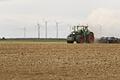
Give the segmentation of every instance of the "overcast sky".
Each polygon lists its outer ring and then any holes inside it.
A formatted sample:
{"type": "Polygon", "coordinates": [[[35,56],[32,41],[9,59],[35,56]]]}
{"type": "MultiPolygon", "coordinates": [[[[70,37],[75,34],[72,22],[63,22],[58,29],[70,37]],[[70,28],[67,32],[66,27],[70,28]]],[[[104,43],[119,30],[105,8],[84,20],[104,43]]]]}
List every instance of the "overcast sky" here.
{"type": "Polygon", "coordinates": [[[115,36],[120,37],[120,0],[0,0],[0,37],[4,36],[5,37],[24,37],[24,29],[22,28],[26,27],[26,37],[37,37],[37,27],[35,27],[37,23],[40,23],[41,27],[41,37],[44,37],[45,35],[45,29],[44,22],[47,21],[48,21],[48,37],[55,37],[56,31],[55,23],[56,21],[59,22],[59,37],[66,37],[69,32],[70,34],[70,27],[68,27],[72,25],[83,24],[89,24],[90,26],[90,30],[95,32],[95,35],[96,37],[101,36],[115,36]],[[101,35],[100,33],[101,31],[101,35]]]}

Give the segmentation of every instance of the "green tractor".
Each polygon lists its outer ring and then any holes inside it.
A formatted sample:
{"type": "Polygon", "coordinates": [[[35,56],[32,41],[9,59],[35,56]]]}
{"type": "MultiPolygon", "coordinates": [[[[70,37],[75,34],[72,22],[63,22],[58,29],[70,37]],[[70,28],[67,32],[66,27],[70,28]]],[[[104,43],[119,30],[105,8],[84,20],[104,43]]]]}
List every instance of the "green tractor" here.
{"type": "Polygon", "coordinates": [[[94,33],[88,30],[88,26],[82,26],[84,25],[80,26],[74,26],[74,30],[75,31],[71,32],[72,33],[68,35],[67,38],[67,43],[75,43],[73,42],[80,43],[93,43],[94,41],[94,33]]]}

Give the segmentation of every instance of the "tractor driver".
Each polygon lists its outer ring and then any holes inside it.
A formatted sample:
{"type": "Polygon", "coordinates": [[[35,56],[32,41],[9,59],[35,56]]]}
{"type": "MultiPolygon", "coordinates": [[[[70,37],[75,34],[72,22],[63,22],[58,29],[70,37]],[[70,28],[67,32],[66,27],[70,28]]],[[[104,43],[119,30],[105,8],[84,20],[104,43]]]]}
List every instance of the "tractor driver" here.
{"type": "Polygon", "coordinates": [[[85,26],[84,29],[85,32],[88,32],[88,26],[85,26]]]}

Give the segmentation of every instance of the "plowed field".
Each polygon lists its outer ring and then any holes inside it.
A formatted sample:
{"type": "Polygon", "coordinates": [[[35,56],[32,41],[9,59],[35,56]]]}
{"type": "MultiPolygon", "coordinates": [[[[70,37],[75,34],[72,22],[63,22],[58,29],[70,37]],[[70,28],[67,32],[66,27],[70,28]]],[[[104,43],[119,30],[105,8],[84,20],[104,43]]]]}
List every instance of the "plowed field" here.
{"type": "Polygon", "coordinates": [[[22,43],[0,43],[0,80],[120,80],[120,45],[118,44],[73,44],[68,44],[60,43],[62,44],[46,43],[37,43],[39,44],[33,43],[28,43],[30,44],[22,43]]]}

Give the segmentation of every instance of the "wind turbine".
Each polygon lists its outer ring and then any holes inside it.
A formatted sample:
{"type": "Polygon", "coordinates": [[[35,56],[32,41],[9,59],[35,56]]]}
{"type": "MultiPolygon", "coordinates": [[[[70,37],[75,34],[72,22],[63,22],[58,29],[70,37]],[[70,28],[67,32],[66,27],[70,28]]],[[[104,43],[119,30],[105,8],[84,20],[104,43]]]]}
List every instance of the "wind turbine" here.
{"type": "Polygon", "coordinates": [[[38,40],[40,37],[40,24],[39,23],[37,24],[38,28],[38,40]]]}
{"type": "Polygon", "coordinates": [[[47,33],[48,29],[47,31],[48,24],[48,21],[45,21],[45,36],[46,40],[48,36],[47,37],[47,33]]]}
{"type": "Polygon", "coordinates": [[[58,38],[58,28],[59,24],[60,23],[56,22],[56,38],[58,38]]]}
{"type": "Polygon", "coordinates": [[[24,38],[26,38],[26,27],[24,27],[24,38]]]}

